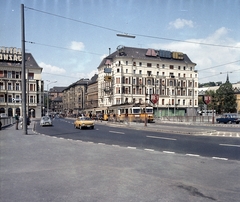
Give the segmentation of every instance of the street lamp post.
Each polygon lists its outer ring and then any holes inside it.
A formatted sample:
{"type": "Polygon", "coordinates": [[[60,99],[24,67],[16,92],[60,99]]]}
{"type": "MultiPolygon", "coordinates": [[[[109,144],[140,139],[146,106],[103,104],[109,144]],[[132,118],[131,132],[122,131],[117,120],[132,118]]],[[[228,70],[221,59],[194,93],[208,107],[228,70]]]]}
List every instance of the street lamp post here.
{"type": "Polygon", "coordinates": [[[49,80],[45,80],[50,83],[47,84],[47,114],[49,117],[49,85],[53,83],[56,83],[57,81],[50,82],[49,80]]]}
{"type": "Polygon", "coordinates": [[[146,114],[147,116],[146,112],[147,114],[146,109],[146,105],[147,97],[146,99],[147,93],[145,91],[145,127],[147,127],[147,118],[146,114]]]}

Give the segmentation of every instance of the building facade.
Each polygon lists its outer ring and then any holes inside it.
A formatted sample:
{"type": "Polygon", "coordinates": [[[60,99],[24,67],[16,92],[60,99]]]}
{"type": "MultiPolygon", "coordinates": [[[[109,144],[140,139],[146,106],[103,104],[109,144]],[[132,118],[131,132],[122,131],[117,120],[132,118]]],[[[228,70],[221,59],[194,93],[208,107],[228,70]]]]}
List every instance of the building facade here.
{"type": "Polygon", "coordinates": [[[95,115],[94,109],[98,108],[98,76],[96,73],[91,79],[88,84],[87,88],[86,99],[86,109],[93,109],[93,111],[92,111],[95,115]]]}
{"type": "Polygon", "coordinates": [[[63,90],[63,95],[62,99],[63,103],[63,113],[67,116],[76,116],[83,113],[86,108],[87,88],[89,81],[89,79],[81,79],[76,82],[70,85],[63,90]]]}
{"type": "MultiPolygon", "coordinates": [[[[22,115],[22,53],[20,48],[14,48],[0,47],[0,113],[4,113],[9,116],[13,116],[16,114],[22,115]]],[[[42,67],[39,67],[31,53],[25,53],[26,63],[25,61],[26,75],[26,88],[27,92],[26,103],[26,108],[29,116],[34,117],[41,117],[42,111],[42,98],[43,84],[41,76],[42,71],[42,67]]]]}
{"type": "Polygon", "coordinates": [[[160,50],[136,48],[119,46],[116,51],[104,58],[98,68],[98,101],[99,107],[107,107],[127,103],[150,103],[152,95],[157,95],[158,99],[157,103],[152,104],[155,110],[155,115],[159,116],[169,115],[195,115],[198,107],[198,72],[195,70],[196,64],[191,61],[187,55],[180,52],[173,52],[160,50]]]}
{"type": "MultiPolygon", "coordinates": [[[[239,113],[240,115],[240,82],[232,84],[233,89],[234,91],[235,96],[236,94],[237,109],[237,113],[239,113]]],[[[199,93],[199,99],[203,99],[201,100],[205,99],[203,98],[207,91],[212,91],[216,92],[220,86],[213,86],[211,87],[204,87],[197,89],[199,90],[198,95],[199,93]]],[[[205,104],[204,108],[207,109],[207,107],[205,104]]]]}
{"type": "Polygon", "coordinates": [[[50,89],[48,93],[49,97],[49,104],[50,112],[59,113],[63,113],[64,109],[63,111],[63,99],[62,101],[63,94],[63,90],[67,87],[54,87],[50,89]]]}

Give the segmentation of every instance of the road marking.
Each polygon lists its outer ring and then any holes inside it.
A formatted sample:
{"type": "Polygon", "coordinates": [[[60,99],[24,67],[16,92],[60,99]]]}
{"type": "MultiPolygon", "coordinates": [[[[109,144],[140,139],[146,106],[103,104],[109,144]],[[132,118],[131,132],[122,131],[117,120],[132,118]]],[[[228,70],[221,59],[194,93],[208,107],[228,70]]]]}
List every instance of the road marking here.
{"type": "Polygon", "coordinates": [[[223,146],[236,147],[240,147],[240,145],[236,145],[228,144],[220,144],[218,145],[223,146]]]}
{"type": "Polygon", "coordinates": [[[127,148],[132,149],[136,149],[136,147],[132,147],[128,146],[127,148]]]}
{"type": "Polygon", "coordinates": [[[222,160],[229,160],[226,158],[216,157],[212,157],[213,159],[222,160]]]}
{"type": "Polygon", "coordinates": [[[126,134],[124,132],[112,131],[108,131],[111,133],[124,134],[126,134]]]}
{"type": "Polygon", "coordinates": [[[146,151],[154,152],[154,150],[152,149],[143,149],[146,151]]]}
{"type": "Polygon", "coordinates": [[[185,154],[188,156],[199,157],[201,155],[193,154],[185,154]]]}
{"type": "Polygon", "coordinates": [[[163,137],[151,136],[145,136],[149,138],[162,139],[175,141],[178,139],[170,138],[163,137]]]}
{"type": "Polygon", "coordinates": [[[163,153],[171,154],[175,154],[175,152],[167,151],[163,151],[163,153]]]}

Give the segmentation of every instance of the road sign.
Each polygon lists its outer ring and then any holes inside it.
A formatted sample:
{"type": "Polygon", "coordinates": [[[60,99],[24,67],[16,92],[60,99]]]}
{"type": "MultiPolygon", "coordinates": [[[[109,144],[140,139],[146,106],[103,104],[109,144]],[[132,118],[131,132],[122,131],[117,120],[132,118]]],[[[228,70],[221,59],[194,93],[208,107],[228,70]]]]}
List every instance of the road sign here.
{"type": "Polygon", "coordinates": [[[208,105],[211,101],[211,96],[207,95],[205,95],[204,98],[205,105],[206,103],[208,105]]]}
{"type": "Polygon", "coordinates": [[[159,98],[159,94],[151,94],[150,97],[150,101],[154,104],[156,104],[158,102],[159,98]]]}
{"type": "Polygon", "coordinates": [[[21,99],[17,98],[11,98],[13,99],[11,100],[16,102],[17,101],[21,101],[21,99]]]}

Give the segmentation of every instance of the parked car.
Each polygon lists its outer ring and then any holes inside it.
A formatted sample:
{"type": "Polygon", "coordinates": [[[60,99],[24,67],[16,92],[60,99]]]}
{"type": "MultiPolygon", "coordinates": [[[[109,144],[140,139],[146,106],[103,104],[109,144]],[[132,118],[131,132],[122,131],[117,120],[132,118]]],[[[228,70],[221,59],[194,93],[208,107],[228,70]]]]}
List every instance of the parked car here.
{"type": "Polygon", "coordinates": [[[89,128],[94,129],[94,120],[93,120],[88,117],[78,117],[75,121],[74,123],[74,127],[77,128],[81,129],[84,128],[89,128]]]}
{"type": "Polygon", "coordinates": [[[240,120],[240,116],[239,118],[238,114],[232,113],[224,113],[221,117],[216,119],[217,122],[219,123],[223,123],[225,124],[230,123],[234,123],[239,124],[240,120]]]}
{"type": "Polygon", "coordinates": [[[43,126],[52,126],[53,125],[52,122],[51,118],[48,116],[43,116],[40,121],[40,125],[43,126]]]}

